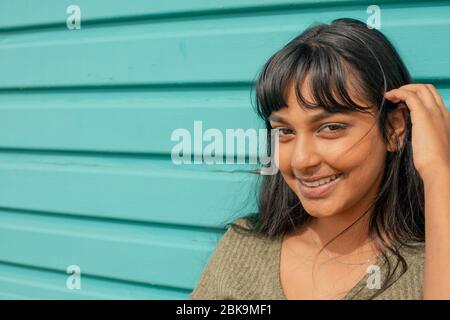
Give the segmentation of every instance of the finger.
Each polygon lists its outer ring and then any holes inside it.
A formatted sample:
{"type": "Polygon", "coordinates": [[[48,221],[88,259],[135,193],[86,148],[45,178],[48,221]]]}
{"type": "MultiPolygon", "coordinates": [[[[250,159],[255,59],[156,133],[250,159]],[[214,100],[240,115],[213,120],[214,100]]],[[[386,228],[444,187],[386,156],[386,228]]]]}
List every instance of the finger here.
{"type": "Polygon", "coordinates": [[[400,89],[404,89],[412,91],[416,93],[421,99],[426,107],[432,112],[438,112],[442,115],[442,111],[437,100],[435,98],[433,94],[430,90],[427,85],[423,84],[408,84],[401,87],[400,88],[400,89]]]}
{"type": "Polygon", "coordinates": [[[446,108],[443,100],[441,96],[438,92],[434,85],[430,84],[427,84],[428,89],[430,90],[438,104],[440,108],[444,115],[448,112],[447,108],[446,108]]]}
{"type": "Polygon", "coordinates": [[[411,112],[411,121],[414,121],[414,115],[418,115],[426,113],[430,113],[429,112],[422,102],[422,101],[415,92],[410,91],[405,89],[395,89],[388,91],[384,96],[389,100],[395,103],[402,101],[404,101],[406,105],[411,112]]]}

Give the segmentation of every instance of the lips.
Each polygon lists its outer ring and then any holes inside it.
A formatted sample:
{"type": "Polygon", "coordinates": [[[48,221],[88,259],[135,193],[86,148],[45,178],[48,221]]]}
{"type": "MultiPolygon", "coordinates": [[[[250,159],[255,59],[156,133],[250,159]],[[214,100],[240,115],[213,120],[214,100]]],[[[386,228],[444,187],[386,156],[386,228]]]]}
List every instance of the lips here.
{"type": "Polygon", "coordinates": [[[323,178],[310,181],[303,179],[299,179],[301,183],[308,187],[318,187],[338,178],[341,174],[342,173],[338,173],[338,174],[331,175],[323,178]]]}
{"type": "Polygon", "coordinates": [[[342,172],[332,179],[329,179],[334,177],[332,176],[328,177],[315,182],[307,182],[297,179],[300,191],[304,197],[311,198],[323,198],[329,195],[335,187],[342,179],[342,172]],[[315,186],[319,183],[324,183],[323,185],[315,186]]]}

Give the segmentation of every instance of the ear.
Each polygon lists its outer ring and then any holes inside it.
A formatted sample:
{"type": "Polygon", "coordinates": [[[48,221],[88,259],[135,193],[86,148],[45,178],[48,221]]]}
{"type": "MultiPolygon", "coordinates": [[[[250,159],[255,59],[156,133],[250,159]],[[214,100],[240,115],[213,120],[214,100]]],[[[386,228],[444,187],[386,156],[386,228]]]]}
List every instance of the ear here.
{"type": "Polygon", "coordinates": [[[402,103],[400,103],[397,108],[388,114],[388,120],[391,126],[389,136],[389,142],[387,147],[387,151],[391,152],[395,152],[399,150],[398,147],[403,148],[406,130],[406,125],[407,107],[402,103]],[[399,146],[396,145],[396,136],[398,140],[399,146]]]}

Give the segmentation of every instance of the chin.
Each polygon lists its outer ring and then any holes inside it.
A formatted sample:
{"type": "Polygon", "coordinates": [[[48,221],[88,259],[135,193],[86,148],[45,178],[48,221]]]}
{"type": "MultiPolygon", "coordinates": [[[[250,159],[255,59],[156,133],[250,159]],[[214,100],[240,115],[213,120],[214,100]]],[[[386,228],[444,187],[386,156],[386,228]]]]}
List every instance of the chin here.
{"type": "Polygon", "coordinates": [[[319,209],[315,209],[309,210],[305,208],[306,212],[311,216],[315,218],[323,218],[330,217],[336,214],[335,212],[329,211],[324,211],[319,209]]]}
{"type": "Polygon", "coordinates": [[[329,217],[337,214],[336,208],[337,208],[336,204],[330,199],[325,199],[327,200],[322,199],[314,200],[307,199],[303,199],[299,197],[303,207],[307,213],[311,216],[316,218],[320,218],[329,217]]]}

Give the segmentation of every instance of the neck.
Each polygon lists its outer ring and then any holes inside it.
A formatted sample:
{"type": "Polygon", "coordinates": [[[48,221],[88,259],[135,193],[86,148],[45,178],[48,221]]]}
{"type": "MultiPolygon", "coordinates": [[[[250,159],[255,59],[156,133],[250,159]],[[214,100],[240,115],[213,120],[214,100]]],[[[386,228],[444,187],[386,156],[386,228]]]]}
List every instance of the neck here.
{"type": "Polygon", "coordinates": [[[327,217],[313,218],[306,226],[307,232],[311,232],[315,239],[321,247],[326,244],[326,251],[338,254],[349,254],[356,251],[369,249],[369,251],[375,252],[381,249],[375,249],[376,246],[369,236],[369,222],[373,211],[370,205],[375,200],[377,191],[381,182],[381,177],[374,183],[374,187],[370,189],[369,193],[364,196],[362,201],[358,202],[352,207],[343,212],[327,217]]]}
{"type": "Polygon", "coordinates": [[[330,217],[314,218],[308,225],[307,230],[314,239],[316,243],[321,246],[327,245],[325,250],[338,254],[346,254],[351,253],[370,241],[368,233],[368,228],[370,216],[370,212],[363,216],[345,215],[338,215],[330,217]]]}

